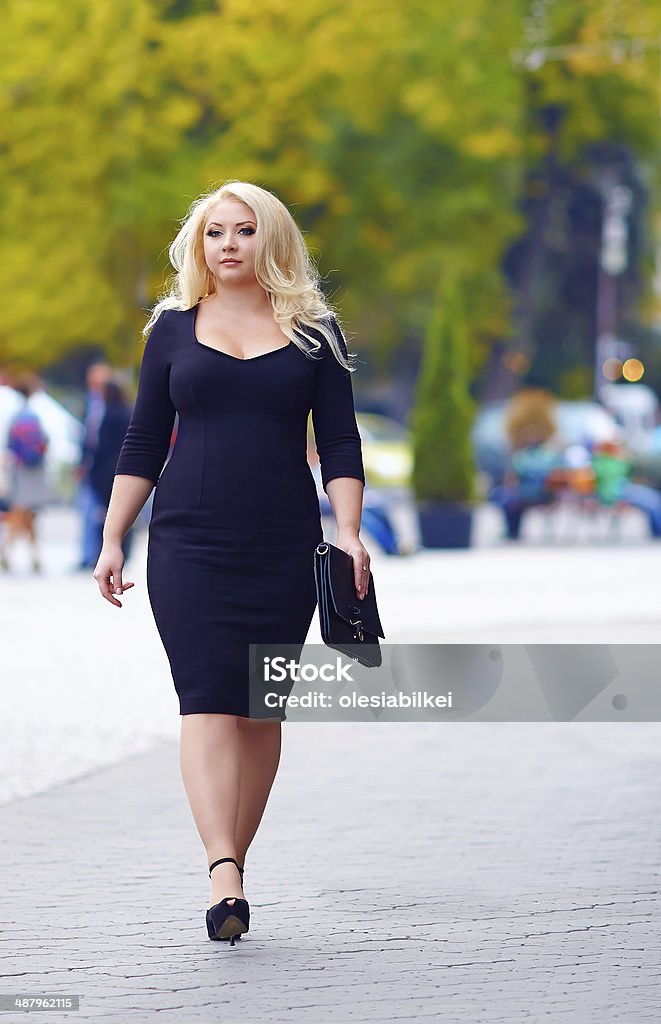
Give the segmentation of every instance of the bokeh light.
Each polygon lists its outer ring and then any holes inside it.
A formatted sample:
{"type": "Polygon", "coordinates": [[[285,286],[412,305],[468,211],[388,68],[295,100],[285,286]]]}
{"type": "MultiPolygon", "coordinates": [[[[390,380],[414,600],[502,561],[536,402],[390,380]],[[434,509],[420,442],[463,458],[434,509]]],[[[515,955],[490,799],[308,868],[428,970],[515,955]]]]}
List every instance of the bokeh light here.
{"type": "Polygon", "coordinates": [[[602,367],[602,371],[605,378],[611,381],[618,380],[622,375],[623,364],[621,360],[614,357],[605,360],[602,367]]]}
{"type": "Polygon", "coordinates": [[[625,361],[622,368],[622,375],[627,381],[634,382],[640,380],[644,373],[644,365],[638,358],[630,358],[625,361]]]}

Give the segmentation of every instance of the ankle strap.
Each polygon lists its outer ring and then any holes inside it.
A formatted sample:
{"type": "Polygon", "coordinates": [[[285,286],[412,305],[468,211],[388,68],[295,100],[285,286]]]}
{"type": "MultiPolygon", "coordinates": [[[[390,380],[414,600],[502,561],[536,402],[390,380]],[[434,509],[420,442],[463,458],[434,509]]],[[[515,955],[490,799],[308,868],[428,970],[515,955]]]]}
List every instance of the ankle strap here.
{"type": "Polygon", "coordinates": [[[217,860],[212,863],[209,868],[209,877],[213,869],[218,865],[224,862],[231,862],[235,864],[241,875],[243,878],[244,869],[240,867],[238,863],[234,858],[230,857],[225,857],[217,860]]]}

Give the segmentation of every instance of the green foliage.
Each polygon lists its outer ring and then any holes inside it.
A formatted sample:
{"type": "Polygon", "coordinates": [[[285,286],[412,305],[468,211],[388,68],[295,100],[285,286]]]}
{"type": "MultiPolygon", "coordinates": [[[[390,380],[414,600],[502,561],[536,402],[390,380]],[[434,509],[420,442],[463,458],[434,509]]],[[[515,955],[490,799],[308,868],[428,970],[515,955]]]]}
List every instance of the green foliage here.
{"type": "MultiPolygon", "coordinates": [[[[138,331],[167,271],[166,247],[192,198],[226,178],[247,178],[277,192],[294,212],[319,263],[330,296],[339,300],[352,329],[385,358],[407,338],[422,336],[438,275],[457,274],[469,288],[470,366],[475,371],[493,340],[509,334],[510,306],[500,269],[503,251],[523,226],[515,205],[526,166],[536,163],[548,142],[528,118],[531,78],[539,106],[556,103],[567,109],[562,153],[578,154],[582,142],[614,135],[636,152],[652,155],[658,143],[657,83],[652,51],[615,62],[599,49],[525,74],[511,61],[511,51],[522,43],[522,17],[529,4],[493,4],[491,0],[406,1],[354,0],[332,5],[325,0],[152,0],[11,0],[5,5],[0,50],[0,256],[2,260],[0,361],[45,367],[77,348],[103,345],[113,360],[134,361],[138,331]]],[[[625,20],[632,34],[659,37],[661,16],[651,0],[629,0],[625,15],[606,18],[617,0],[555,0],[546,30],[546,42],[596,44],[618,34],[625,20]]]]}
{"type": "Polygon", "coordinates": [[[517,230],[512,162],[519,148],[517,78],[506,55],[517,30],[517,13],[495,9],[488,0],[471,0],[471,10],[413,0],[405,5],[356,0],[338,6],[315,0],[289,4],[279,0],[182,3],[174,0],[68,0],[64,5],[45,0],[9,3],[0,46],[0,180],[5,201],[1,218],[3,327],[0,331],[0,360],[46,366],[76,347],[104,344],[111,359],[134,360],[138,328],[167,271],[166,247],[193,197],[224,178],[247,178],[278,192],[297,217],[319,262],[331,298],[342,294],[344,312],[359,334],[386,352],[425,316],[435,279],[444,265],[460,265],[480,283],[471,316],[484,337],[507,329],[507,303],[497,265],[504,242],[517,230]],[[379,330],[366,327],[387,308],[379,330]]]}
{"type": "Polygon", "coordinates": [[[153,200],[145,185],[145,176],[157,162],[163,167],[178,148],[191,101],[182,96],[167,98],[162,71],[148,46],[158,32],[148,0],[116,0],[112,3],[90,4],[77,0],[62,4],[39,0],[10,3],[0,44],[0,177],[4,200],[0,222],[2,328],[0,332],[0,360],[44,367],[77,346],[105,344],[110,355],[119,358],[143,319],[138,307],[152,298],[141,282],[163,232],[162,209],[159,213],[158,233],[153,232],[153,200]]]}
{"type": "Polygon", "coordinates": [[[469,392],[468,345],[464,310],[457,284],[443,281],[439,288],[426,335],[422,363],[417,382],[416,403],[412,419],[414,462],[412,476],[412,486],[417,499],[444,502],[470,501],[474,499],[476,470],[471,439],[471,430],[476,408],[469,392]]]}

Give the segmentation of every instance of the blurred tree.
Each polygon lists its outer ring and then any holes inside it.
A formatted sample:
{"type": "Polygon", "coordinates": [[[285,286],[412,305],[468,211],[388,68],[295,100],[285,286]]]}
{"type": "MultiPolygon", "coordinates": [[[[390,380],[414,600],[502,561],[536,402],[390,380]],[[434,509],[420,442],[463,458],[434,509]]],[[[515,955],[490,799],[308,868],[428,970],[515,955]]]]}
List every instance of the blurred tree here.
{"type": "Polygon", "coordinates": [[[339,5],[306,0],[296,5],[266,0],[257,9],[248,0],[184,3],[171,0],[116,0],[112,3],[32,1],[29,5],[10,2],[2,47],[3,105],[0,174],[7,200],[3,214],[4,297],[7,314],[0,337],[0,358],[46,365],[75,346],[103,343],[119,359],[134,351],[141,313],[162,285],[166,246],[192,197],[226,178],[248,178],[276,191],[293,210],[320,260],[330,297],[345,296],[344,311],[360,332],[387,351],[424,324],[434,282],[443,266],[460,267],[475,289],[471,312],[477,338],[506,329],[507,304],[498,264],[503,245],[519,224],[511,206],[516,179],[511,162],[520,147],[516,80],[505,54],[515,32],[516,18],[482,0],[468,0],[459,19],[453,6],[436,9],[419,0],[404,5],[355,0],[339,5]]]}
{"type": "MultiPolygon", "coordinates": [[[[604,185],[608,177],[631,190],[632,207],[628,222],[627,265],[615,284],[617,328],[630,336],[632,319],[653,306],[649,296],[656,240],[646,228],[652,202],[658,202],[658,156],[661,136],[661,81],[657,78],[661,56],[661,8],[647,0],[633,0],[625,6],[617,0],[593,0],[578,6],[566,0],[540,0],[528,7],[519,59],[525,91],[527,113],[526,162],[520,205],[527,221],[527,230],[506,253],[505,268],[515,296],[513,327],[517,348],[527,357],[521,363],[523,375],[561,393],[565,397],[590,397],[593,386],[600,249],[605,205],[604,185]]],[[[491,367],[490,396],[504,397],[518,386],[521,378],[502,362],[491,367]]]]}
{"type": "MultiPolygon", "coordinates": [[[[406,342],[416,352],[432,307],[435,281],[448,270],[461,277],[467,290],[466,322],[472,371],[482,364],[493,340],[509,335],[509,298],[501,268],[502,254],[521,231],[528,211],[515,209],[522,180],[545,190],[553,167],[581,161],[584,144],[621,137],[635,155],[650,155],[657,140],[656,73],[648,50],[616,61],[598,49],[521,73],[510,60],[530,4],[464,0],[434,6],[425,0],[263,1],[257,6],[249,0],[72,0],[7,0],[1,45],[0,180],[2,187],[3,326],[0,330],[0,360],[44,367],[80,346],[105,346],[110,357],[126,363],[139,355],[138,330],[167,270],[166,247],[190,201],[202,191],[228,178],[247,178],[275,191],[292,209],[319,261],[328,295],[340,303],[349,323],[386,363],[393,350],[406,342]],[[540,111],[563,111],[554,142],[540,111]]],[[[534,9],[551,12],[537,35],[544,44],[578,40],[589,46],[627,31],[660,35],[659,13],[649,0],[631,0],[622,19],[616,0],[539,2],[534,9]]],[[[553,190],[546,190],[535,230],[545,238],[553,190]]],[[[534,321],[517,283],[517,324],[534,321]]],[[[531,266],[545,267],[544,245],[537,254],[532,243],[531,266]]]]}
{"type": "Polygon", "coordinates": [[[416,402],[412,418],[412,429],[414,460],[411,481],[416,500],[444,503],[472,502],[476,495],[476,469],[471,438],[471,431],[475,410],[474,403],[469,393],[468,340],[465,328],[465,303],[462,299],[460,286],[456,281],[443,279],[440,283],[426,334],[421,368],[417,381],[416,402]]]}
{"type": "Polygon", "coordinates": [[[0,332],[0,360],[44,367],[75,346],[106,344],[110,355],[120,358],[142,318],[137,307],[150,299],[143,280],[152,255],[149,250],[162,235],[160,209],[144,191],[145,171],[171,160],[181,143],[181,132],[191,120],[194,103],[183,94],[158,102],[165,95],[151,51],[158,38],[153,6],[146,0],[116,0],[112,3],[89,4],[76,0],[63,4],[39,0],[27,4],[16,1],[6,4],[0,49],[0,178],[4,199],[1,217],[2,298],[3,316],[0,332]],[[157,216],[159,232],[149,233],[157,216]]]}

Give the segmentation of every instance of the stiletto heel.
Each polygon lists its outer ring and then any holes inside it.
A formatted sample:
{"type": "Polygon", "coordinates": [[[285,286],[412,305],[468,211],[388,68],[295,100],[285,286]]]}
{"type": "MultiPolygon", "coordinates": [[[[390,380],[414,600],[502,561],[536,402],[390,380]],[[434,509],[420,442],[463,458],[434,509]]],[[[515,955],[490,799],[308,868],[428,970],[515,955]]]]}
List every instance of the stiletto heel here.
{"type": "MultiPolygon", "coordinates": [[[[206,921],[209,938],[215,940],[230,940],[230,946],[234,945],[236,939],[249,930],[250,911],[248,901],[243,898],[225,897],[218,903],[209,908],[206,913],[206,921]],[[233,904],[228,904],[230,899],[234,900],[233,904]]],[[[220,863],[229,862],[234,863],[243,879],[243,870],[234,858],[226,857],[215,860],[209,868],[209,878],[213,869],[220,863]]]]}

